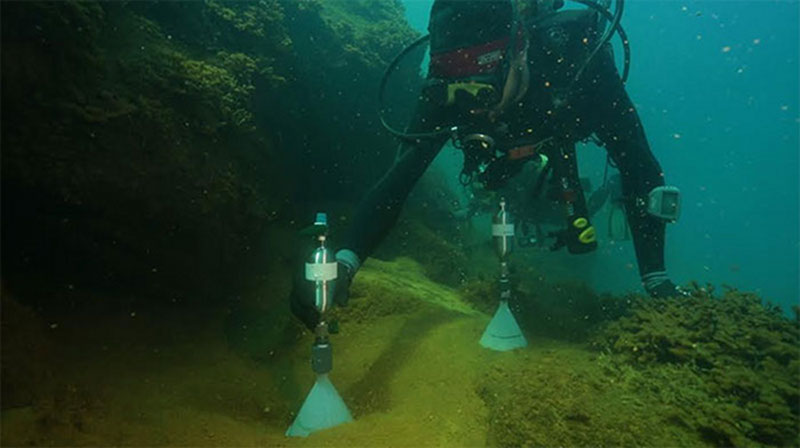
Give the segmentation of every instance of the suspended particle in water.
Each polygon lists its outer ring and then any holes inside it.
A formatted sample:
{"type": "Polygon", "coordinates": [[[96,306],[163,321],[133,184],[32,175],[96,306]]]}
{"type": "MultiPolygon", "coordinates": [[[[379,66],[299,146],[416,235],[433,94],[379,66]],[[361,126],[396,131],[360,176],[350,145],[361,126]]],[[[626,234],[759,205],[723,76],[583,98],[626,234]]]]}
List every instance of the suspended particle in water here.
{"type": "Polygon", "coordinates": [[[724,53],[727,53],[731,51],[731,47],[729,46],[724,46],[721,51],[724,53]]]}

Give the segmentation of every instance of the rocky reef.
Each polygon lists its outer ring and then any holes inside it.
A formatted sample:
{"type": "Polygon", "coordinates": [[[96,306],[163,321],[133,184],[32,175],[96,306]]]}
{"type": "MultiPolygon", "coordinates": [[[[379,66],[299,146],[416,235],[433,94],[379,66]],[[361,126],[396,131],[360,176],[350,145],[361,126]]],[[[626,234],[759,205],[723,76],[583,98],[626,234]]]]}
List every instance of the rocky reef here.
{"type": "MultiPolygon", "coordinates": [[[[800,419],[800,320],[785,318],[780,308],[765,303],[755,294],[728,289],[719,297],[713,297],[713,288],[696,288],[691,298],[636,300],[629,315],[607,325],[594,339],[594,346],[646,371],[660,368],[683,369],[685,377],[677,381],[693,381],[694,387],[679,387],[677,383],[667,383],[663,388],[674,394],[669,401],[684,414],[678,421],[695,429],[715,444],[743,446],[754,443],[781,446],[797,444],[800,419]]],[[[657,383],[650,387],[663,392],[657,383]]]]}
{"type": "MultiPolygon", "coordinates": [[[[294,256],[282,247],[270,246],[273,235],[313,216],[310,203],[352,200],[381,173],[364,167],[388,166],[394,151],[394,140],[381,133],[374,113],[377,84],[387,60],[414,36],[397,2],[338,2],[265,0],[246,2],[14,2],[4,5],[2,22],[3,76],[2,173],[3,285],[11,290],[84,289],[145,293],[158,299],[211,300],[236,295],[258,283],[266,258],[294,256]]],[[[23,296],[46,296],[44,291],[23,296]]]]}
{"type": "Polygon", "coordinates": [[[600,321],[584,338],[594,353],[573,353],[569,360],[554,350],[550,360],[540,360],[522,369],[499,367],[488,373],[482,395],[492,408],[491,438],[501,446],[535,446],[555,444],[645,445],[778,446],[796,445],[800,440],[800,321],[786,318],[780,309],[765,303],[756,294],[727,290],[719,297],[713,296],[713,288],[696,288],[691,297],[655,299],[632,296],[617,299],[622,317],[600,321]],[[562,370],[567,374],[556,375],[553,370],[562,370]]]}
{"type": "Polygon", "coordinates": [[[59,334],[66,320],[82,321],[87,314],[103,320],[166,307],[191,314],[210,309],[230,318],[225,333],[230,344],[262,361],[266,356],[262,342],[265,337],[275,343],[294,336],[286,303],[290,267],[299,265],[296,230],[306,225],[319,204],[351,203],[382,173],[374,167],[390,166],[396,142],[381,132],[375,113],[378,81],[388,60],[416,35],[405,22],[399,1],[336,2],[275,0],[230,2],[10,2],[2,6],[2,234],[3,340],[23,339],[18,345],[4,344],[3,409],[27,406],[54,391],[45,380],[55,369],[46,362],[47,335],[59,334]],[[28,363],[23,355],[29,351],[37,355],[28,363]]]}

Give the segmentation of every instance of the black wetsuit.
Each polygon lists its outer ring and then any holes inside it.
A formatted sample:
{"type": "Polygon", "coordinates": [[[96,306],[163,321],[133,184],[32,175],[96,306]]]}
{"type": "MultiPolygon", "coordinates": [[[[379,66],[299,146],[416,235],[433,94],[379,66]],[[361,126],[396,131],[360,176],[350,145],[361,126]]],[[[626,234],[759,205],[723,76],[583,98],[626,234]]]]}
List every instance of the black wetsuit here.
{"type": "MultiPolygon", "coordinates": [[[[646,199],[653,188],[664,184],[663,173],[650,149],[637,113],[625,90],[615,66],[612,52],[608,46],[598,53],[577,82],[573,83],[576,71],[596,42],[595,15],[582,11],[565,11],[529,29],[530,44],[528,54],[530,85],[521,103],[507,109],[500,118],[508,125],[508,135],[513,137],[534,136],[539,140],[553,137],[564,157],[574,157],[574,144],[594,135],[602,142],[621,174],[627,216],[632,233],[641,275],[664,270],[664,244],[665,222],[646,213],[646,199]]],[[[415,184],[446,142],[448,135],[437,139],[427,139],[403,143],[402,154],[391,169],[368,193],[361,203],[350,227],[345,233],[341,247],[352,250],[363,260],[367,258],[395,224],[405,200],[415,184]]],[[[426,132],[436,125],[447,125],[447,113],[438,101],[427,95],[422,95],[408,132],[426,132]]],[[[502,176],[515,174],[524,161],[503,162],[495,168],[502,176]]],[[[577,188],[580,199],[577,203],[585,205],[581,190],[577,188]]],[[[577,181],[577,172],[568,176],[577,181]]]]}

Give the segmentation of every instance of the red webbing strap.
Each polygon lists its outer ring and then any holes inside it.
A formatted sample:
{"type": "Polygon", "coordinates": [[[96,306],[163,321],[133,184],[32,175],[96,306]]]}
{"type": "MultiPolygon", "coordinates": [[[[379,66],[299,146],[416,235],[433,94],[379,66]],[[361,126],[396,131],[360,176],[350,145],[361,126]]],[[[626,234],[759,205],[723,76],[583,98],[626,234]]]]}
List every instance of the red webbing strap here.
{"type": "Polygon", "coordinates": [[[510,149],[507,153],[508,159],[512,160],[516,160],[524,158],[529,157],[536,153],[537,148],[536,145],[527,145],[510,149]]]}
{"type": "Polygon", "coordinates": [[[508,44],[508,37],[472,47],[458,49],[450,52],[431,55],[429,70],[431,76],[439,78],[462,78],[491,72],[496,69],[502,60],[508,44]]]}

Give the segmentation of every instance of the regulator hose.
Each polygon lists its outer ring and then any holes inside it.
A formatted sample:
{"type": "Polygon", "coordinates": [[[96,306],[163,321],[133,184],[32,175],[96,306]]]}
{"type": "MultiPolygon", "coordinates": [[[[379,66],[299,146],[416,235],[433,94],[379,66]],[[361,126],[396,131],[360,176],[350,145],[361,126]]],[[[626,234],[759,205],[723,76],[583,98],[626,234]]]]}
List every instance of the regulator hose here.
{"type": "Polygon", "coordinates": [[[401,131],[395,129],[387,123],[384,114],[385,93],[386,87],[390,74],[394,71],[401,60],[410,52],[425,43],[430,39],[430,35],[426,34],[413,42],[401,51],[392,61],[386,69],[380,82],[378,100],[379,112],[379,116],[381,123],[388,132],[401,139],[406,140],[414,140],[438,137],[452,132],[451,128],[444,128],[436,131],[417,133],[408,133],[401,131]]]}
{"type": "Polygon", "coordinates": [[[625,66],[624,64],[622,82],[625,83],[628,75],[630,62],[630,50],[627,37],[620,24],[624,6],[624,0],[616,0],[614,17],[611,17],[608,9],[591,0],[572,0],[594,9],[605,17],[610,23],[598,43],[577,72],[572,82],[576,83],[584,71],[594,57],[604,45],[608,43],[615,33],[615,31],[619,33],[623,43],[625,66]]]}

